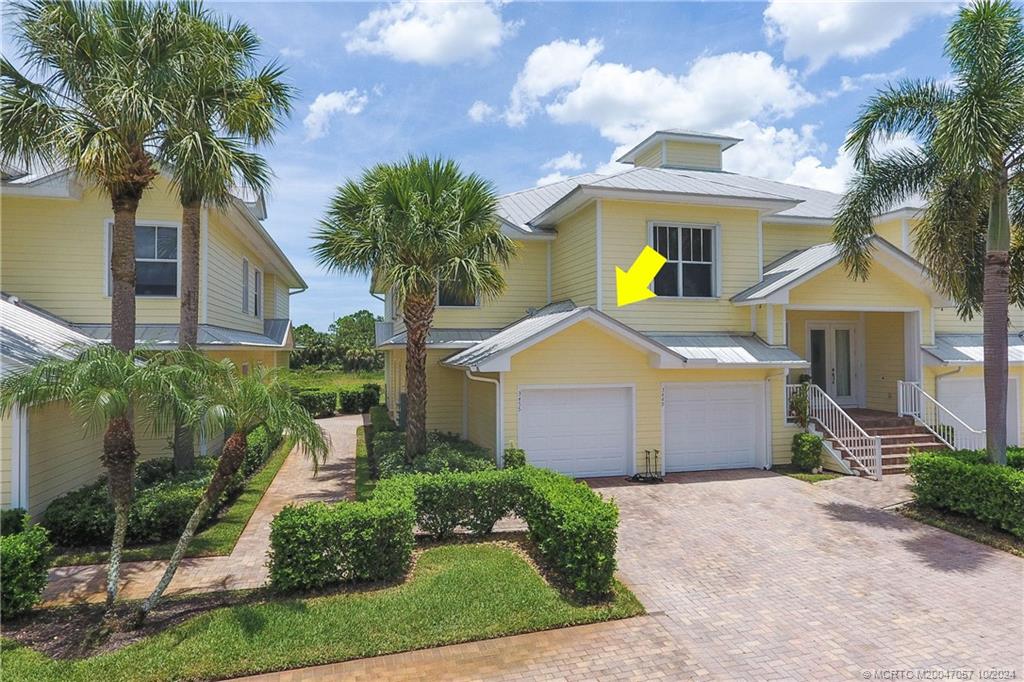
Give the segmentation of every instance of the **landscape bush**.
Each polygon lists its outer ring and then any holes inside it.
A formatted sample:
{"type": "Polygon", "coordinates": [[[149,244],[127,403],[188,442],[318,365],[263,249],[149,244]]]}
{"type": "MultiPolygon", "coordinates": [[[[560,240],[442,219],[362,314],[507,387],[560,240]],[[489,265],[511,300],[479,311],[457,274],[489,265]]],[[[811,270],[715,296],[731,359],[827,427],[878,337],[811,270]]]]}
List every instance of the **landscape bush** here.
{"type": "Polygon", "coordinates": [[[519,448],[509,446],[504,452],[503,464],[504,468],[518,468],[526,465],[526,455],[525,451],[519,448]]]}
{"type": "Polygon", "coordinates": [[[337,407],[337,401],[338,397],[336,392],[332,391],[316,389],[302,389],[295,393],[295,401],[315,418],[321,418],[334,415],[337,407]]]}
{"type": "Polygon", "coordinates": [[[244,477],[249,478],[258,471],[269,459],[272,454],[277,450],[283,439],[283,435],[278,432],[271,433],[266,426],[260,426],[247,435],[246,454],[241,467],[241,471],[244,477]]]}
{"type": "Polygon", "coordinates": [[[378,434],[398,430],[397,426],[390,416],[385,405],[377,405],[369,409],[371,425],[374,434],[378,434]]]}
{"type": "Polygon", "coordinates": [[[810,472],[822,466],[822,457],[823,441],[821,437],[815,434],[803,432],[793,435],[791,450],[792,457],[791,464],[803,472],[810,472]]]}
{"type": "Polygon", "coordinates": [[[410,465],[405,462],[405,434],[401,431],[386,431],[379,433],[375,431],[372,437],[372,450],[380,479],[404,474],[415,473],[438,473],[450,471],[472,472],[495,468],[495,463],[489,450],[467,441],[434,432],[429,433],[427,439],[427,452],[417,457],[410,465]]]}
{"type": "Polygon", "coordinates": [[[10,509],[0,510],[0,535],[9,535],[22,532],[27,522],[26,510],[22,508],[12,508],[10,509]]]}
{"type": "MultiPolygon", "coordinates": [[[[988,457],[987,451],[983,449],[981,450],[961,450],[946,452],[947,456],[956,458],[967,463],[977,464],[990,463],[988,457]]],[[[1024,470],[1024,448],[1016,447],[1009,447],[1007,450],[1007,466],[1020,470],[1024,470]]]]}
{"type": "Polygon", "coordinates": [[[955,453],[917,453],[910,458],[909,471],[913,479],[912,490],[918,503],[926,506],[949,510],[970,516],[986,524],[1009,532],[1017,537],[1024,538],[1024,471],[1007,466],[996,465],[978,460],[976,454],[966,454],[962,451],[955,453]]]}
{"type": "Polygon", "coordinates": [[[26,519],[22,519],[22,531],[0,536],[0,611],[0,617],[7,619],[25,613],[38,603],[47,581],[51,547],[46,529],[37,524],[32,524],[26,519]]]}

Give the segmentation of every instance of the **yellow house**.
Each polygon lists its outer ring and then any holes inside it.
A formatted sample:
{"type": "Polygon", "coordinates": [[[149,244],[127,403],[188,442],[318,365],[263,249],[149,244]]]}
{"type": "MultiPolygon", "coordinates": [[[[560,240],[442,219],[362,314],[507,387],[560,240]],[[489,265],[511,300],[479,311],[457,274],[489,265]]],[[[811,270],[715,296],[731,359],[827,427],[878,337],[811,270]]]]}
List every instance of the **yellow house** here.
{"type": "MultiPolygon", "coordinates": [[[[48,170],[26,173],[5,169],[0,182],[0,284],[0,373],[6,374],[61,351],[62,346],[110,339],[110,234],[113,218],[109,199],[65,170],[48,170]]],[[[231,358],[243,372],[257,363],[286,366],[292,345],[288,297],[307,288],[305,282],[261,224],[266,215],[262,198],[238,196],[223,207],[204,208],[201,217],[199,291],[199,346],[211,356],[231,358]]],[[[23,507],[38,515],[56,497],[100,476],[100,436],[88,436],[68,418],[66,406],[55,405],[15,414],[0,423],[0,507],[23,507]]],[[[179,312],[181,206],[167,179],[160,176],[145,195],[139,207],[136,232],[137,304],[136,340],[140,347],[165,347],[177,344],[179,312]]],[[[140,451],[144,457],[167,454],[167,435],[140,434],[140,451]]]]}
{"type": "MultiPolygon", "coordinates": [[[[830,239],[837,194],[722,171],[722,155],[740,139],[681,130],[655,132],[618,160],[633,167],[610,175],[588,174],[501,197],[502,229],[519,243],[518,257],[506,273],[507,291],[496,300],[469,300],[440,294],[428,351],[428,428],[457,434],[501,453],[510,444],[524,449],[530,462],[578,476],[632,475],[653,468],[664,472],[770,466],[789,462],[793,425],[788,402],[805,374],[816,428],[826,434],[832,469],[877,476],[904,469],[908,447],[977,446],[984,441],[980,321],[962,323],[914,257],[910,236],[916,209],[910,206],[878,217],[872,271],[867,282],[848,279],[830,239]],[[656,297],[626,306],[616,306],[615,268],[627,269],[647,245],[668,259],[651,284],[656,297]]],[[[378,327],[378,347],[386,352],[387,406],[397,420],[404,417],[404,335],[400,312],[386,295],[385,322],[378,327]]],[[[1010,443],[1021,441],[1024,371],[1024,311],[1015,308],[1011,321],[1010,443]]]]}

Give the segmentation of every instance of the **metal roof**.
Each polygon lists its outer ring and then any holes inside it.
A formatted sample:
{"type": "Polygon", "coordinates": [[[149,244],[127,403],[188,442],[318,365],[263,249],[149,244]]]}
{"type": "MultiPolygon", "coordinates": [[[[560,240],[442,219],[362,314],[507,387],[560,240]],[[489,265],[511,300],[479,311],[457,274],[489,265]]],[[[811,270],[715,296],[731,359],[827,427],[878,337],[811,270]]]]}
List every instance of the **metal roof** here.
{"type": "Polygon", "coordinates": [[[834,217],[841,195],[834,193],[781,182],[723,171],[703,170],[690,170],[662,169],[668,172],[681,173],[696,178],[715,182],[742,190],[782,195],[801,202],[797,206],[774,213],[768,220],[783,222],[782,218],[810,218],[830,220],[834,217]]]}
{"type": "MultiPolygon", "coordinates": [[[[982,334],[936,334],[934,346],[923,346],[922,350],[945,364],[981,364],[984,360],[984,343],[982,334]]],[[[1008,362],[1018,364],[1024,364],[1024,338],[1017,334],[1008,334],[1008,362]]]]}
{"type": "Polygon", "coordinates": [[[4,293],[0,299],[0,377],[30,368],[44,359],[56,357],[69,359],[75,357],[83,347],[96,344],[94,340],[74,329],[62,320],[4,293]]]}
{"type": "Polygon", "coordinates": [[[637,155],[645,148],[660,141],[673,139],[686,142],[709,143],[718,144],[723,151],[742,141],[743,139],[716,134],[679,128],[674,128],[656,131],[636,145],[616,160],[623,163],[633,163],[637,155]]]}
{"type": "Polygon", "coordinates": [[[765,269],[761,281],[732,297],[732,301],[737,302],[752,301],[766,299],[772,294],[780,291],[793,284],[816,270],[837,259],[839,255],[838,246],[831,242],[791,252],[771,264],[765,269]]]}
{"type": "Polygon", "coordinates": [[[787,347],[771,346],[759,338],[751,334],[661,334],[653,333],[648,336],[689,360],[712,360],[717,364],[740,365],[753,365],[762,364],[796,366],[807,366],[807,362],[787,347]]]}
{"type": "MultiPolygon", "coordinates": [[[[266,319],[263,333],[232,329],[206,324],[199,324],[198,343],[200,347],[249,346],[271,348],[284,348],[287,343],[291,320],[283,319],[266,319]]],[[[143,345],[176,345],[178,341],[178,324],[136,324],[136,343],[143,345]]],[[[77,324],[76,328],[96,341],[109,341],[111,324],[77,324]]]]}
{"type": "MultiPolygon", "coordinates": [[[[472,346],[495,335],[499,330],[492,329],[432,328],[429,332],[427,346],[442,346],[452,348],[472,346]]],[[[385,336],[382,332],[377,341],[377,347],[396,346],[405,346],[407,342],[407,335],[405,330],[385,336]]]]}
{"type": "Polygon", "coordinates": [[[545,308],[509,326],[486,339],[446,359],[443,364],[464,367],[472,367],[494,357],[514,349],[518,345],[570,318],[582,314],[588,308],[574,308],[564,309],[556,308],[549,310],[545,308]]]}
{"type": "Polygon", "coordinates": [[[572,177],[565,180],[508,194],[499,198],[498,212],[501,217],[514,226],[527,233],[547,232],[530,226],[529,221],[547,209],[581,184],[595,181],[607,177],[596,173],[589,173],[572,177]]]}
{"type": "Polygon", "coordinates": [[[795,198],[777,191],[772,192],[720,182],[718,178],[707,177],[716,174],[701,173],[672,169],[639,167],[606,177],[600,180],[582,184],[587,187],[647,191],[666,192],[706,196],[748,199],[774,200],[782,202],[793,202],[795,198]]]}

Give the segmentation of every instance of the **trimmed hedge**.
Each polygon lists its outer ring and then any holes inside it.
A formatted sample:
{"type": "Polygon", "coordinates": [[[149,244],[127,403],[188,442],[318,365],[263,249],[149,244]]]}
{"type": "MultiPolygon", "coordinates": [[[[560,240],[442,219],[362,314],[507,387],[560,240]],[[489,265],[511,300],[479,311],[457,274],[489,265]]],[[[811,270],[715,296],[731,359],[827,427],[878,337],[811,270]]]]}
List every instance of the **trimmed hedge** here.
{"type": "Polygon", "coordinates": [[[918,453],[910,458],[909,472],[914,481],[912,487],[916,501],[923,505],[950,510],[967,515],[996,528],[1000,528],[1024,539],[1024,472],[1008,466],[1001,466],[977,461],[976,456],[958,453],[918,453]]]}
{"type": "Polygon", "coordinates": [[[284,436],[279,432],[271,433],[266,426],[260,426],[247,435],[246,454],[241,467],[241,471],[244,477],[250,477],[263,467],[282,442],[284,436]]]}
{"type": "Polygon", "coordinates": [[[51,547],[45,528],[39,525],[30,523],[26,517],[22,519],[22,531],[0,536],[0,574],[3,578],[0,582],[0,617],[7,619],[29,611],[39,601],[47,580],[51,547]]]}
{"type": "Polygon", "coordinates": [[[380,482],[367,502],[343,502],[329,507],[320,503],[284,509],[272,523],[270,565],[271,584],[276,590],[314,589],[337,583],[395,578],[408,566],[414,524],[437,539],[449,538],[459,526],[481,535],[491,532],[496,521],[509,514],[519,514],[527,523],[530,534],[547,566],[581,597],[596,598],[612,592],[617,536],[618,511],[613,502],[604,500],[584,484],[548,470],[524,467],[513,469],[396,476],[380,482]]]}
{"type": "Polygon", "coordinates": [[[804,472],[810,472],[822,466],[822,455],[823,441],[821,437],[815,434],[803,432],[794,434],[791,447],[792,457],[791,461],[794,466],[804,472]]]}
{"type": "Polygon", "coordinates": [[[412,464],[405,463],[405,433],[401,431],[384,431],[379,433],[375,431],[372,437],[372,449],[379,477],[383,478],[412,473],[439,473],[449,471],[473,472],[496,468],[490,451],[471,442],[433,432],[427,435],[427,451],[415,459],[412,464]]]}
{"type": "Polygon", "coordinates": [[[337,391],[323,389],[305,388],[297,390],[294,394],[295,400],[315,418],[320,418],[332,416],[338,412],[345,414],[366,413],[379,404],[381,392],[380,385],[375,383],[367,383],[358,388],[343,388],[337,391]]]}
{"type": "Polygon", "coordinates": [[[503,464],[504,468],[516,468],[526,466],[526,455],[525,451],[519,448],[509,446],[504,452],[503,464]]]}
{"type": "Polygon", "coordinates": [[[308,412],[315,418],[321,418],[335,415],[337,403],[337,393],[333,391],[310,389],[304,389],[295,394],[295,400],[308,412]]]}
{"type": "MultiPolygon", "coordinates": [[[[977,464],[983,464],[990,463],[986,450],[960,450],[942,453],[968,463],[977,464]]],[[[1009,447],[1007,450],[1007,466],[1020,470],[1024,470],[1024,448],[1016,447],[1009,447]]]]}
{"type": "Polygon", "coordinates": [[[377,405],[369,409],[370,419],[374,434],[378,434],[391,431],[397,431],[398,427],[391,418],[385,405],[377,405]]]}

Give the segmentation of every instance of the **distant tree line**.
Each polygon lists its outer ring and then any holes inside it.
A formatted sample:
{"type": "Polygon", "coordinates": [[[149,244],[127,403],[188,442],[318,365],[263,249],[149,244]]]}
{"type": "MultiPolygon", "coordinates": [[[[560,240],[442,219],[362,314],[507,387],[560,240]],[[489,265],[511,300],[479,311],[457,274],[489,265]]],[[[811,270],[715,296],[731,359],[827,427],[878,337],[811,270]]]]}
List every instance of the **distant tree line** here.
{"type": "Polygon", "coordinates": [[[297,327],[293,330],[295,347],[291,357],[290,366],[294,369],[309,367],[343,369],[347,371],[369,371],[382,369],[384,362],[383,354],[375,350],[375,322],[383,319],[366,310],[362,310],[339,318],[331,324],[327,332],[319,332],[306,323],[297,327]]]}

